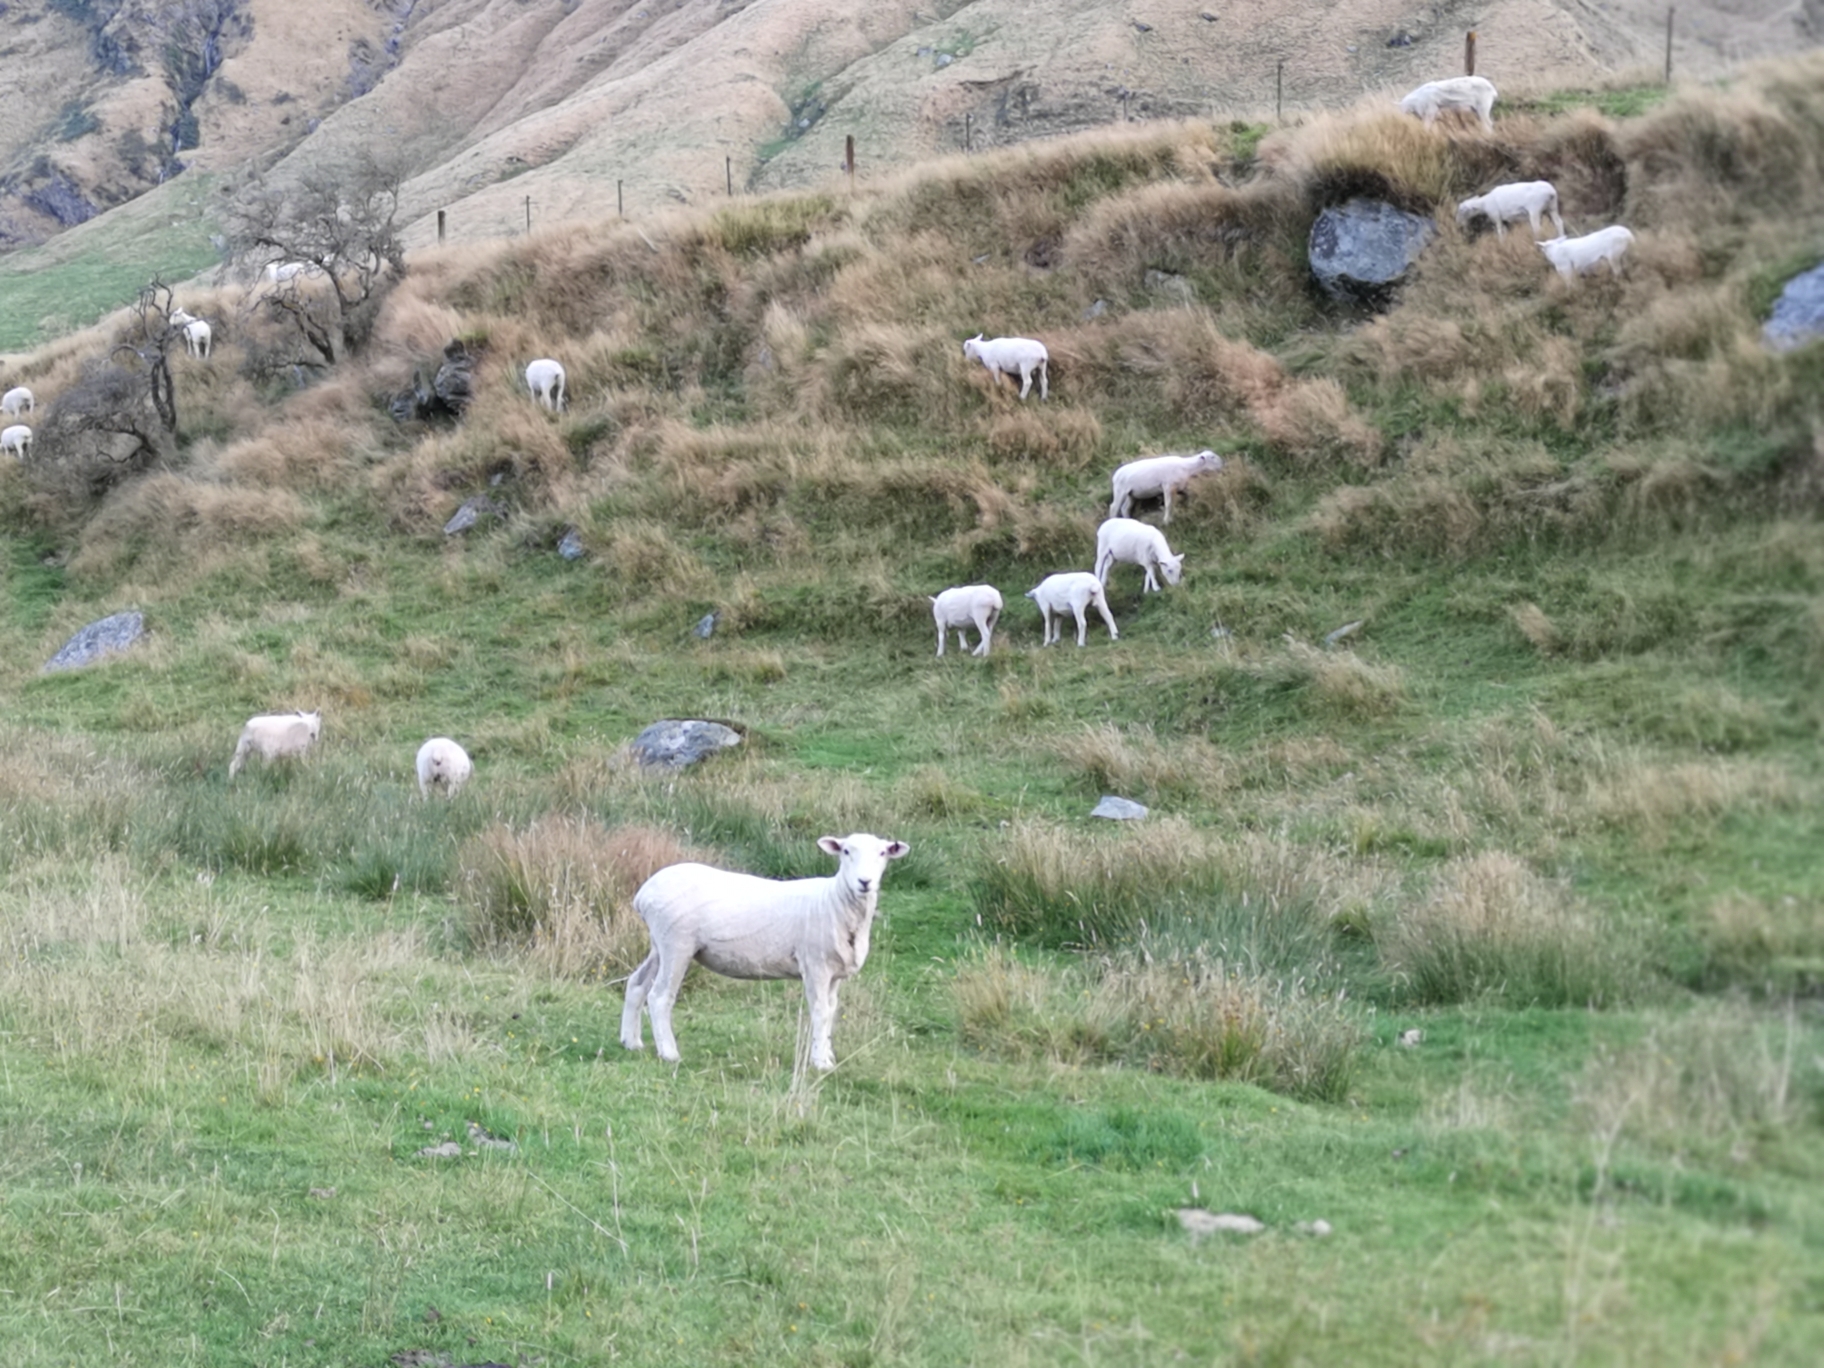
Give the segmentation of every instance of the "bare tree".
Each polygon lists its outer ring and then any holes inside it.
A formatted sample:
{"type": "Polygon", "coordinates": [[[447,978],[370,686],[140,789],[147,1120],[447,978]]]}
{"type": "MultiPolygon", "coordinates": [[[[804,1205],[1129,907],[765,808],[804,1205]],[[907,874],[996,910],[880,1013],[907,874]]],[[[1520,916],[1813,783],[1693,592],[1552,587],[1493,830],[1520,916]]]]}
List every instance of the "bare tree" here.
{"type": "Polygon", "coordinates": [[[305,363],[330,367],[366,342],[383,297],[404,274],[404,251],[395,227],[402,176],[397,168],[368,155],[349,168],[312,167],[282,184],[260,182],[234,207],[231,240],[233,254],[263,281],[259,308],[288,323],[306,348],[305,363]]]}

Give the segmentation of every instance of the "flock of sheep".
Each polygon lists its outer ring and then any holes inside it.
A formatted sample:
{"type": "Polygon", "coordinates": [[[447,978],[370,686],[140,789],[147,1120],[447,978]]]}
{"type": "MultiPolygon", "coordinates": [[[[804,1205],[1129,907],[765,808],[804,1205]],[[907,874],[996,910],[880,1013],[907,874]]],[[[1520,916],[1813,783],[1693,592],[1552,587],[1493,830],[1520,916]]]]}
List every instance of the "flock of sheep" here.
{"type": "MultiPolygon", "coordinates": [[[[231,781],[243,767],[249,756],[257,754],[267,763],[282,759],[295,759],[305,754],[321,736],[321,712],[298,712],[258,715],[246,721],[227,770],[231,781]]],[[[447,737],[433,737],[424,742],[417,752],[415,766],[421,798],[428,799],[433,789],[453,798],[473,774],[472,760],[458,743],[447,737]]]]}

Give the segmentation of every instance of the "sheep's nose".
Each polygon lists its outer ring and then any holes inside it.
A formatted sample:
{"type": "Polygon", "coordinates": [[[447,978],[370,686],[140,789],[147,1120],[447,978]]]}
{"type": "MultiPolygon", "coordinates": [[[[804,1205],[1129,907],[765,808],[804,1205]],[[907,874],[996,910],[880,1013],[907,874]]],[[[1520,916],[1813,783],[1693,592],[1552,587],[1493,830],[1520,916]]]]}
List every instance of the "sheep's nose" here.
{"type": "Polygon", "coordinates": [[[867,878],[862,878],[858,880],[860,891],[865,892],[869,891],[872,881],[867,878]]]}

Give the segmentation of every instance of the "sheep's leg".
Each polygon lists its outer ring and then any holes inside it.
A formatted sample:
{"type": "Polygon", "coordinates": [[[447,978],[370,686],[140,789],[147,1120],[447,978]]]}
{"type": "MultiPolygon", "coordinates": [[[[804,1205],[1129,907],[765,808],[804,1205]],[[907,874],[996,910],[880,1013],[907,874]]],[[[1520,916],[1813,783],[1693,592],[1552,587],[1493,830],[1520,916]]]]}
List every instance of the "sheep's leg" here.
{"type": "Polygon", "coordinates": [[[1108,629],[1111,640],[1118,640],[1119,636],[1117,626],[1110,611],[1105,598],[1098,597],[1095,602],[1097,608],[1108,629]]]}
{"type": "Polygon", "coordinates": [[[940,623],[937,628],[937,647],[936,656],[941,659],[945,653],[947,632],[947,627],[940,623]]]}
{"type": "MultiPolygon", "coordinates": [[[[976,656],[986,655],[992,628],[991,615],[985,610],[975,615],[974,622],[980,638],[978,644],[970,654],[976,656]]],[[[966,641],[959,631],[959,641],[966,646],[966,641]]]]}
{"type": "Polygon", "coordinates": [[[625,1048],[632,1050],[643,1049],[640,1021],[640,1016],[659,965],[659,955],[655,945],[646,958],[628,978],[621,1027],[621,1042],[625,1048]]]}
{"type": "Polygon", "coordinates": [[[1160,587],[1155,577],[1154,563],[1149,561],[1143,567],[1145,574],[1143,593],[1152,592],[1160,592],[1160,587]]]}
{"type": "Polygon", "coordinates": [[[1020,370],[1021,385],[1019,397],[1022,402],[1026,399],[1031,386],[1032,368],[1022,363],[1020,370]]]}
{"type": "Polygon", "coordinates": [[[1085,604],[1080,603],[1073,603],[1073,608],[1077,629],[1076,645],[1080,648],[1086,644],[1086,619],[1084,610],[1085,604]]]}
{"type": "Polygon", "coordinates": [[[1101,583],[1106,586],[1108,582],[1109,575],[1112,571],[1113,557],[1112,552],[1105,550],[1099,554],[1094,567],[1094,572],[1101,583]]]}
{"type": "Polygon", "coordinates": [[[806,973],[804,980],[804,986],[810,1017],[811,1040],[810,1063],[819,1070],[829,1070],[835,1066],[831,1037],[837,1001],[838,985],[828,971],[806,973]]]}
{"type": "Polygon", "coordinates": [[[1566,233],[1565,225],[1558,208],[1555,203],[1548,211],[1556,227],[1558,236],[1563,237],[1566,233]]]}
{"type": "Polygon", "coordinates": [[[1164,507],[1162,523],[1169,524],[1172,510],[1174,486],[1167,482],[1163,490],[1164,507]]]}
{"type": "MultiPolygon", "coordinates": [[[[1497,215],[1492,216],[1499,241],[1505,239],[1505,223],[1504,219],[1497,215]]],[[[1537,235],[1537,221],[1534,222],[1535,238],[1537,235]]]]}
{"type": "Polygon", "coordinates": [[[659,960],[647,1001],[647,1007],[652,1026],[655,1048],[659,1058],[669,1063],[678,1063],[680,1056],[671,1024],[671,1015],[691,962],[690,955],[675,951],[668,956],[661,948],[654,948],[659,960]]]}
{"type": "Polygon", "coordinates": [[[1041,361],[1039,365],[1040,388],[1042,401],[1048,400],[1048,361],[1041,361]]]}

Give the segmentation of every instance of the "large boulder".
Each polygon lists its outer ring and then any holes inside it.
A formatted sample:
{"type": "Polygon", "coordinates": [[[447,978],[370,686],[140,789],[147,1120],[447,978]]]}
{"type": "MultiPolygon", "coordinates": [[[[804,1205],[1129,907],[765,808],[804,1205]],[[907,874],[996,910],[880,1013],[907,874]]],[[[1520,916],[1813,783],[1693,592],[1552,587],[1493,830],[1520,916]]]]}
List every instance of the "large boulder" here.
{"type": "Polygon", "coordinates": [[[1321,211],[1310,232],[1308,255],[1312,272],[1326,293],[1338,301],[1383,306],[1437,230],[1434,221],[1377,200],[1357,198],[1321,211]]]}
{"type": "Polygon", "coordinates": [[[135,644],[144,634],[143,615],[136,610],[115,614],[90,624],[79,631],[41,668],[43,672],[56,672],[83,667],[110,656],[123,653],[135,644]]]}
{"type": "Polygon", "coordinates": [[[741,733],[720,723],[701,720],[663,720],[647,726],[630,744],[631,752],[642,766],[675,769],[682,769],[718,753],[724,749],[740,745],[743,739],[741,733]]]}
{"type": "Polygon", "coordinates": [[[1790,278],[1775,303],[1771,314],[1763,328],[1763,336],[1769,346],[1776,351],[1789,351],[1824,337],[1824,264],[1790,278]]]}

